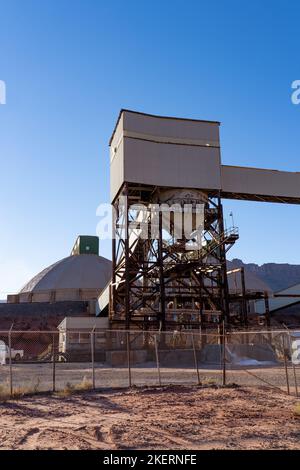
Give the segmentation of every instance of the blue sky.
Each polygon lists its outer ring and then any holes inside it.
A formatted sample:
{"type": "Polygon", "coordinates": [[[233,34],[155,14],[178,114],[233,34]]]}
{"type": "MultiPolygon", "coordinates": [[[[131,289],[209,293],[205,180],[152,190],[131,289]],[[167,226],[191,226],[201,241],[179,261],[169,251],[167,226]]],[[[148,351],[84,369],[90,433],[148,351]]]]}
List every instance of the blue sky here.
{"type": "MultiPolygon", "coordinates": [[[[0,147],[1,169],[0,200],[0,294],[17,291],[29,277],[56,260],[68,255],[78,234],[95,234],[97,224],[96,209],[100,202],[109,202],[109,187],[108,142],[120,108],[128,108],[150,113],[221,121],[222,163],[300,171],[299,148],[300,107],[291,104],[291,82],[300,78],[299,61],[299,1],[271,1],[166,1],[38,0],[0,0],[0,79],[7,83],[7,104],[0,106],[0,147]]],[[[225,214],[233,210],[236,224],[240,227],[241,238],[229,257],[239,257],[248,262],[281,262],[300,263],[300,252],[296,250],[300,231],[300,207],[226,201],[225,214]]],[[[101,254],[110,258],[110,242],[102,242],[101,254]]]]}

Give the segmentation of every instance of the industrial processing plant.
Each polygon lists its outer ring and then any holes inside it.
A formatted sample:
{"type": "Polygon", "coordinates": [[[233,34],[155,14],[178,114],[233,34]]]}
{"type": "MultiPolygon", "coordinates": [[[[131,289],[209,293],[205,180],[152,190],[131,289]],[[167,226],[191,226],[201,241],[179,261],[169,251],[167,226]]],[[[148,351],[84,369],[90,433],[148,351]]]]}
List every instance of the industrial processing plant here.
{"type": "MultiPolygon", "coordinates": [[[[137,470],[144,465],[201,465],[204,455],[233,459],[232,450],[300,450],[300,252],[298,248],[300,193],[299,132],[300,78],[297,73],[300,1],[187,1],[0,0],[0,152],[1,158],[0,221],[0,451],[34,450],[33,460],[61,461],[61,454],[42,450],[67,450],[66,458],[95,467],[120,466],[137,470]]],[[[20,452],[21,460],[30,460],[30,453],[20,452]]],[[[8,453],[8,465],[19,455],[8,453]]]]}
{"type": "Polygon", "coordinates": [[[239,232],[237,226],[225,227],[222,203],[223,199],[296,204],[300,204],[300,173],[223,165],[221,161],[221,147],[219,135],[220,122],[157,116],[122,109],[110,140],[110,167],[111,201],[113,208],[112,279],[100,295],[97,304],[97,315],[108,315],[112,328],[156,329],[165,330],[208,328],[222,325],[226,327],[270,326],[269,291],[265,288],[248,288],[243,267],[230,269],[226,254],[239,238],[239,232]],[[240,277],[234,288],[230,279],[240,277]]]}
{"type": "MultiPolygon", "coordinates": [[[[219,135],[220,122],[158,116],[127,110],[121,110],[110,140],[110,196],[112,211],[112,261],[99,256],[99,238],[94,236],[79,236],[69,256],[55,263],[35,276],[17,293],[7,297],[7,304],[2,304],[0,320],[6,329],[13,322],[24,327],[24,317],[28,328],[55,328],[66,317],[78,316],[106,318],[110,329],[172,330],[239,329],[254,327],[264,328],[277,323],[271,313],[281,311],[281,316],[300,300],[299,284],[275,292],[261,279],[242,265],[229,261],[230,250],[239,240],[239,229],[233,223],[229,227],[224,219],[222,201],[226,199],[291,204],[300,204],[300,173],[223,165],[221,161],[221,145],[219,135]],[[36,310],[42,314],[43,320],[40,326],[36,321],[36,310]]],[[[283,323],[290,323],[287,314],[283,323]]],[[[82,326],[91,321],[82,319],[82,326]]],[[[298,323],[297,314],[293,321],[298,323]]]]}

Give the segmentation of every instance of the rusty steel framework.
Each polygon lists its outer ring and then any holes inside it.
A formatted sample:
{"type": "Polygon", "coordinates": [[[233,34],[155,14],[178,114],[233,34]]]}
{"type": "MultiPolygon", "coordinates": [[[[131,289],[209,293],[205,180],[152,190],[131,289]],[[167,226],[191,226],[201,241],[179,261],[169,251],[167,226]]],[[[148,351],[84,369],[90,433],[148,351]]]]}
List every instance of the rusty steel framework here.
{"type": "Polygon", "coordinates": [[[220,122],[146,114],[123,109],[120,113],[110,141],[110,168],[111,200],[114,210],[112,258],[113,262],[112,282],[103,289],[96,303],[96,314],[108,314],[113,327],[132,327],[170,329],[223,325],[250,327],[250,320],[258,321],[254,304],[255,299],[265,299],[265,314],[259,317],[267,326],[270,322],[267,293],[246,290],[243,271],[241,281],[242,289],[238,292],[229,292],[226,265],[226,253],[238,238],[238,230],[234,227],[225,231],[221,199],[225,198],[254,201],[295,204],[300,202],[300,173],[257,168],[223,165],[221,160],[219,128],[220,122]],[[158,219],[153,220],[150,205],[165,202],[166,190],[178,194],[182,191],[191,191],[204,206],[204,224],[201,243],[192,250],[187,246],[193,239],[193,231],[188,235],[185,231],[182,237],[174,236],[174,222],[165,238],[163,226],[164,213],[158,213],[158,219]],[[132,204],[144,204],[143,210],[132,210],[132,204]],[[147,237],[137,235],[146,230],[150,230],[147,237]],[[132,222],[136,228],[132,231],[132,222]]]}
{"type": "MultiPolygon", "coordinates": [[[[112,253],[113,257],[113,273],[110,296],[109,313],[111,323],[115,328],[122,324],[126,329],[137,327],[144,329],[162,329],[195,328],[230,324],[233,320],[230,313],[230,298],[227,279],[226,253],[239,237],[237,227],[224,230],[223,212],[220,194],[216,192],[206,194],[203,203],[203,219],[202,244],[191,251],[186,249],[188,239],[183,232],[181,238],[175,238],[171,223],[169,240],[165,240],[163,226],[163,213],[160,209],[154,222],[149,206],[156,200],[160,189],[156,187],[125,183],[114,204],[113,239],[112,253]],[[147,231],[147,236],[141,237],[142,224],[145,235],[145,226],[147,231]],[[131,209],[142,203],[144,210],[138,209],[131,209]]],[[[246,322],[244,313],[242,321],[246,322]]]]}
{"type": "Polygon", "coordinates": [[[230,308],[231,312],[231,324],[234,326],[242,326],[246,328],[249,326],[249,303],[260,299],[264,299],[265,309],[265,314],[255,318],[257,319],[259,325],[264,326],[270,327],[269,295],[268,291],[251,291],[247,290],[246,286],[245,277],[245,271],[244,267],[240,267],[227,271],[227,276],[239,273],[241,280],[241,289],[238,291],[231,291],[229,295],[230,308]]]}

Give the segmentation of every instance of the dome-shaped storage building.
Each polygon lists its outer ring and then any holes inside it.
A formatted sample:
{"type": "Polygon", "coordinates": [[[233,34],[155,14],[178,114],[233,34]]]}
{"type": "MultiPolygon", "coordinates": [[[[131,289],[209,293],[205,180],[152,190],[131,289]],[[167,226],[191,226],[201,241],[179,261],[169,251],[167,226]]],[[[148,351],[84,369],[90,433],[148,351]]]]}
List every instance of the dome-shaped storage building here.
{"type": "Polygon", "coordinates": [[[97,298],[102,290],[111,279],[111,261],[98,255],[99,247],[99,241],[98,237],[86,236],[79,236],[71,253],[71,255],[51,265],[32,278],[20,291],[17,295],[8,296],[8,303],[47,302],[80,301],[89,301],[97,298]]]}

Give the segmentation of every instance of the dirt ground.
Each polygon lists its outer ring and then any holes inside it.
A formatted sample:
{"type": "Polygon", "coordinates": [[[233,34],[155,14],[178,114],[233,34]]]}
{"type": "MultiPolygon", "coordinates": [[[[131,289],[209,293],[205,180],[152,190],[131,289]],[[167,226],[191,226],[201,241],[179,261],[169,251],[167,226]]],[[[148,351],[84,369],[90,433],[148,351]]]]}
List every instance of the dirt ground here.
{"type": "Polygon", "coordinates": [[[170,387],[101,392],[85,392],[67,397],[43,395],[8,401],[0,404],[0,449],[146,449],[150,450],[163,449],[300,449],[300,419],[294,412],[298,400],[268,387],[224,388],[210,387],[204,388],[177,386],[170,387]]]}

